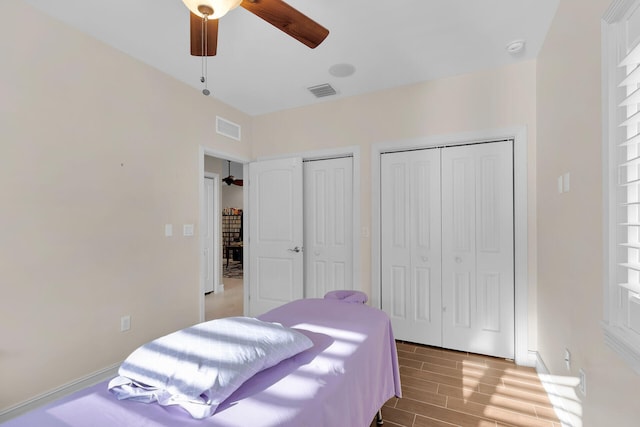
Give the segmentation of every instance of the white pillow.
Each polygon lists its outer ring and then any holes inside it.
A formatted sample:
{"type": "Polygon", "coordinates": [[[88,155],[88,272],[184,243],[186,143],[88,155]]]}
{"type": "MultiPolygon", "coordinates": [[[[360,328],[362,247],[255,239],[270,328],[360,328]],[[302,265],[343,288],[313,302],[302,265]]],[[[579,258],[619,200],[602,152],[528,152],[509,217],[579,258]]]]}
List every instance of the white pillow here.
{"type": "Polygon", "coordinates": [[[180,405],[195,418],[204,418],[212,415],[220,404],[248,379],[257,373],[277,364],[283,360],[312,347],[312,341],[301,333],[276,323],[264,322],[254,318],[242,317],[232,317],[205,322],[170,334],[150,342],[138,348],[123,362],[118,372],[120,376],[109,382],[109,390],[120,399],[130,399],[148,403],[156,401],[162,405],[180,405]]]}

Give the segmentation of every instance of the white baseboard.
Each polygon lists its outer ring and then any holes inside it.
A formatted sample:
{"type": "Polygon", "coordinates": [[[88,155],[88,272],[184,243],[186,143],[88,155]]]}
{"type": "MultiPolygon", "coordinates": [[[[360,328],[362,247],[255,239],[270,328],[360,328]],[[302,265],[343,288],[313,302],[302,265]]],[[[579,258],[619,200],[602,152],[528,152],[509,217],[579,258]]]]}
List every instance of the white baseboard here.
{"type": "Polygon", "coordinates": [[[121,363],[117,363],[60,386],[56,388],[38,395],[32,398],[0,411],[0,423],[2,423],[60,398],[82,389],[93,385],[110,378],[117,376],[117,371],[121,363]]]}
{"type": "Polygon", "coordinates": [[[538,368],[538,355],[537,351],[528,350],[527,355],[526,363],[521,364],[528,367],[538,368]]]}
{"type": "Polygon", "coordinates": [[[540,374],[549,375],[550,373],[539,353],[536,351],[532,351],[533,355],[535,359],[535,365],[536,371],[540,374]]]}

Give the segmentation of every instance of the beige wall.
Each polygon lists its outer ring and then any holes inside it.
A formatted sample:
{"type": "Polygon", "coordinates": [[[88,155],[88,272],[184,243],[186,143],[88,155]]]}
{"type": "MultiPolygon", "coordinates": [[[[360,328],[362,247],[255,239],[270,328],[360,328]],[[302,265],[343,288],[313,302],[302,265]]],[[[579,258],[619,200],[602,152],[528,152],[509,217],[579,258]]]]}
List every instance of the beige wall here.
{"type": "Polygon", "coordinates": [[[122,360],[140,343],[199,320],[199,249],[197,237],[181,237],[182,223],[199,223],[198,194],[199,145],[248,158],[249,131],[241,144],[215,134],[215,115],[220,115],[249,129],[250,118],[94,40],[42,15],[21,1],[0,1],[0,204],[0,314],[0,410],[122,360]],[[121,315],[130,314],[132,329],[124,334],[119,331],[121,315]],[[164,223],[174,224],[174,238],[164,238],[164,223]]]}
{"type": "MultiPolygon", "coordinates": [[[[361,209],[361,227],[371,228],[371,194],[373,186],[371,179],[371,149],[374,144],[398,142],[402,144],[409,140],[518,126],[527,126],[528,162],[529,318],[529,349],[536,349],[536,328],[536,281],[535,158],[536,154],[535,61],[530,61],[495,69],[408,86],[396,89],[256,117],[253,121],[254,140],[252,158],[357,145],[360,149],[361,209]]],[[[361,286],[366,292],[371,292],[371,238],[361,238],[361,286]]]]}
{"type": "MultiPolygon", "coordinates": [[[[251,118],[69,28],[16,1],[0,2],[0,193],[2,197],[0,255],[2,297],[0,301],[0,383],[13,386],[0,388],[0,410],[116,362],[142,342],[198,320],[198,240],[174,234],[172,239],[163,238],[164,224],[198,223],[198,146],[202,145],[240,157],[251,158],[358,145],[361,157],[361,226],[371,227],[371,148],[374,144],[527,125],[529,172],[529,298],[530,348],[538,351],[554,375],[575,375],[579,366],[587,371],[589,395],[581,401],[584,426],[631,426],[640,378],[604,345],[599,322],[602,317],[601,161],[600,154],[600,18],[610,0],[563,0],[540,57],[534,61],[251,118]],[[216,113],[244,127],[242,144],[215,134],[216,113]],[[572,191],[561,195],[556,192],[556,177],[570,171],[572,191]],[[119,333],[119,318],[126,313],[132,315],[132,331],[119,333]],[[574,369],[566,372],[562,359],[565,347],[573,351],[574,369]]],[[[362,286],[370,288],[371,241],[361,238],[362,286]]]]}
{"type": "Polygon", "coordinates": [[[238,186],[234,185],[229,186],[223,183],[221,190],[222,200],[221,202],[224,209],[226,207],[231,208],[243,209],[243,187],[238,186]]]}
{"type": "Polygon", "coordinates": [[[577,396],[584,426],[638,426],[637,398],[640,387],[640,376],[633,371],[603,343],[603,333],[599,323],[603,317],[602,166],[601,147],[601,74],[600,19],[611,0],[561,0],[558,11],[538,60],[537,80],[538,102],[538,311],[538,350],[552,374],[575,377],[580,367],[587,373],[587,397],[577,396]],[[558,176],[567,172],[571,174],[571,192],[558,194],[556,187],[558,176]],[[570,372],[565,368],[563,360],[565,347],[571,351],[573,362],[570,372]]]}

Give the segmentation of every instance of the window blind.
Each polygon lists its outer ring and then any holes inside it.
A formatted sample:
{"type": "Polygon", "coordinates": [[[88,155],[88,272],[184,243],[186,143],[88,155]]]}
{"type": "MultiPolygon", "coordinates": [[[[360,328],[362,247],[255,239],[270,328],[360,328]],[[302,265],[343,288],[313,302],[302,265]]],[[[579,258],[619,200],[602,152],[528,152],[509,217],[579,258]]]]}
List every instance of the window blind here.
{"type": "Polygon", "coordinates": [[[604,261],[604,294],[603,328],[605,343],[625,360],[640,375],[640,0],[613,0],[603,17],[602,33],[603,97],[603,141],[604,261]]]}
{"type": "Polygon", "coordinates": [[[617,201],[619,208],[619,227],[617,238],[619,250],[617,255],[618,269],[618,284],[620,288],[620,323],[636,333],[640,333],[640,323],[633,314],[636,309],[630,305],[637,306],[640,295],[640,107],[640,42],[623,58],[619,65],[619,84],[621,101],[618,106],[620,134],[617,157],[618,167],[618,178],[617,201]]]}

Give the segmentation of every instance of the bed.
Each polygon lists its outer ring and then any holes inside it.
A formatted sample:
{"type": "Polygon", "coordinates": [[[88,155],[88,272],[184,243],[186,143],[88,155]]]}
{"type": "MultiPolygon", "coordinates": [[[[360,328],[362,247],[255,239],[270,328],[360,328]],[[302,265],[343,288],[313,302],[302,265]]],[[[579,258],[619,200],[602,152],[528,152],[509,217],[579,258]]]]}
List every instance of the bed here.
{"type": "Polygon", "coordinates": [[[108,380],[87,388],[7,422],[3,427],[74,427],[87,426],[98,427],[131,426],[154,427],[213,426],[217,427],[250,426],[263,427],[280,426],[303,427],[346,426],[368,426],[386,401],[394,396],[401,397],[400,381],[395,343],[389,319],[382,311],[363,304],[345,302],[347,298],[299,299],[258,316],[263,322],[276,322],[301,333],[312,341],[312,347],[252,376],[216,408],[212,416],[196,420],[180,407],[117,399],[108,389],[108,380]]]}

